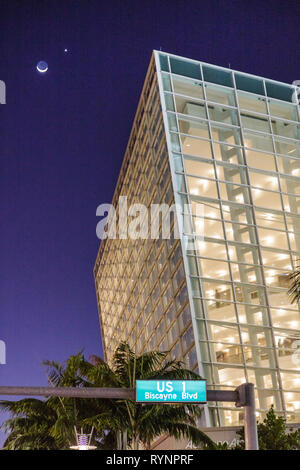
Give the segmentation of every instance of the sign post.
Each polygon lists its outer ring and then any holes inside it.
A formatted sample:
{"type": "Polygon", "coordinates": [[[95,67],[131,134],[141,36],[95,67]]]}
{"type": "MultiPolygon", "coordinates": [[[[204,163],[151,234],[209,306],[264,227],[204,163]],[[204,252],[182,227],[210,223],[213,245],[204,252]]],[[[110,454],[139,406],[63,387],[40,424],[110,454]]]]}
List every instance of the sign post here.
{"type": "Polygon", "coordinates": [[[142,403],[189,403],[224,402],[234,402],[237,407],[244,407],[245,446],[246,450],[258,450],[257,425],[256,420],[254,386],[252,383],[245,383],[241,385],[234,390],[206,390],[206,380],[171,380],[158,379],[154,380],[136,380],[136,389],[123,388],[71,387],[37,387],[15,386],[0,386],[0,395],[39,396],[56,396],[67,397],[90,398],[119,399],[130,400],[142,403]]]}
{"type": "Polygon", "coordinates": [[[244,424],[245,442],[245,446],[246,450],[258,450],[258,441],[257,428],[255,408],[255,402],[254,385],[251,383],[246,383],[241,385],[236,389],[238,393],[238,400],[236,403],[236,407],[244,407],[244,424]]]}

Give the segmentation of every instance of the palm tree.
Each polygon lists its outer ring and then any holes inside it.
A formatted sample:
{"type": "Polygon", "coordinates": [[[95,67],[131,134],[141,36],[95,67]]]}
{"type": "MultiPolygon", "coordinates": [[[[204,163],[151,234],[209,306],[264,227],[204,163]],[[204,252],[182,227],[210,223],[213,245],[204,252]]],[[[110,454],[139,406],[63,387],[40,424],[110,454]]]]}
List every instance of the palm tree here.
{"type": "MultiPolygon", "coordinates": [[[[10,413],[12,417],[4,423],[3,427],[9,435],[4,444],[4,448],[9,450],[22,449],[68,449],[70,445],[75,444],[75,439],[74,426],[77,425],[83,427],[82,419],[101,411],[99,405],[95,408],[95,401],[91,400],[66,397],[62,398],[58,397],[52,397],[45,400],[31,399],[26,399],[18,401],[0,401],[0,410],[10,413]]],[[[84,378],[79,375],[79,371],[86,362],[81,352],[76,355],[69,358],[64,365],[54,362],[45,361],[45,365],[49,365],[53,370],[56,370],[60,380],[55,384],[51,375],[48,376],[49,383],[53,386],[60,384],[62,386],[86,386],[84,378]]],[[[98,446],[94,438],[92,444],[98,446]]]]}
{"type": "Polygon", "coordinates": [[[5,430],[10,433],[4,444],[4,449],[11,450],[43,449],[44,450],[54,450],[59,448],[55,438],[51,433],[51,429],[55,424],[57,417],[55,410],[49,405],[48,401],[43,401],[35,399],[25,399],[18,401],[1,401],[1,410],[11,412],[12,418],[6,421],[3,426],[5,430]]]}
{"type": "MultiPolygon", "coordinates": [[[[103,436],[104,430],[110,430],[109,434],[103,437],[104,441],[111,438],[110,434],[114,434],[120,448],[121,435],[126,443],[136,450],[141,442],[145,448],[149,448],[152,441],[161,434],[168,434],[176,438],[185,437],[197,445],[205,443],[210,449],[215,446],[206,434],[200,431],[196,426],[201,414],[201,410],[198,405],[188,404],[183,405],[139,404],[132,400],[104,400],[101,405],[99,412],[83,419],[83,423],[93,427],[103,436]]],[[[121,342],[114,355],[111,367],[100,358],[95,356],[93,358],[94,365],[84,360],[78,364],[78,376],[85,379],[81,385],[86,386],[134,388],[136,379],[200,379],[199,375],[183,367],[180,361],[173,360],[167,361],[168,352],[146,352],[140,355],[136,355],[125,342],[121,342]]],[[[51,380],[58,386],[69,385],[73,384],[65,377],[71,377],[67,367],[64,373],[54,363],[47,363],[51,380]]],[[[99,404],[99,400],[94,400],[95,410],[99,404]]]]}
{"type": "Polygon", "coordinates": [[[290,287],[288,291],[288,293],[291,299],[291,303],[298,302],[300,301],[300,266],[298,266],[295,270],[295,271],[290,274],[289,278],[291,282],[290,287]]]}
{"type": "MultiPolygon", "coordinates": [[[[45,433],[54,438],[57,446],[59,442],[65,449],[72,438],[73,425],[95,427],[95,437],[99,448],[128,448],[138,449],[141,443],[145,448],[149,448],[154,439],[163,434],[168,434],[176,438],[186,437],[196,445],[202,444],[211,449],[216,448],[212,440],[196,427],[202,411],[197,404],[171,404],[167,405],[155,404],[141,404],[131,400],[107,400],[74,398],[60,398],[54,397],[47,400],[46,404],[56,411],[56,416],[45,429],[45,433]]],[[[115,353],[111,367],[99,357],[93,356],[93,363],[86,361],[82,353],[70,357],[64,366],[50,360],[43,364],[47,365],[49,381],[53,386],[108,387],[134,388],[136,379],[200,379],[199,375],[183,367],[181,361],[167,360],[167,352],[147,352],[136,356],[127,343],[121,342],[115,353]]],[[[15,421],[6,424],[14,432],[15,421]]],[[[0,402],[0,406],[5,407],[4,402],[0,402]]],[[[31,416],[28,412],[26,416],[28,420],[31,416]]]]}

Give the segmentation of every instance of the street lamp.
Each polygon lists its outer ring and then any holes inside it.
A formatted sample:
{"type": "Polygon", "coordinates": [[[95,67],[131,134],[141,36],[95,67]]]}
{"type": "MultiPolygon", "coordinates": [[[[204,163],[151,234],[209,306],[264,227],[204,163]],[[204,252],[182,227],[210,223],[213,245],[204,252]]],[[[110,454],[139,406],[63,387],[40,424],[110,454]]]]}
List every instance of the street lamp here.
{"type": "Polygon", "coordinates": [[[76,444],[78,444],[74,446],[70,446],[70,449],[77,450],[93,450],[97,448],[98,447],[90,445],[94,427],[92,427],[91,433],[87,434],[83,433],[83,429],[81,427],[81,432],[79,433],[74,425],[74,429],[76,438],[76,444]]]}

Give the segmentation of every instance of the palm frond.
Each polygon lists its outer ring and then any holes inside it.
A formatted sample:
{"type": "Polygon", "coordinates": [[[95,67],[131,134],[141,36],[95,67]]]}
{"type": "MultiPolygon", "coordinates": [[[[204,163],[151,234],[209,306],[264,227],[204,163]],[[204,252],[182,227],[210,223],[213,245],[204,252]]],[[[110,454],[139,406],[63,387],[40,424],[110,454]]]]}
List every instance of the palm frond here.
{"type": "Polygon", "coordinates": [[[300,299],[300,266],[298,266],[289,276],[290,283],[290,287],[288,291],[288,294],[290,298],[292,303],[298,302],[300,299]]]}
{"type": "Polygon", "coordinates": [[[182,423],[170,423],[168,427],[168,434],[176,439],[186,438],[191,441],[194,445],[199,446],[204,446],[210,450],[216,450],[216,445],[213,440],[209,438],[209,436],[199,429],[197,427],[182,423]]]}

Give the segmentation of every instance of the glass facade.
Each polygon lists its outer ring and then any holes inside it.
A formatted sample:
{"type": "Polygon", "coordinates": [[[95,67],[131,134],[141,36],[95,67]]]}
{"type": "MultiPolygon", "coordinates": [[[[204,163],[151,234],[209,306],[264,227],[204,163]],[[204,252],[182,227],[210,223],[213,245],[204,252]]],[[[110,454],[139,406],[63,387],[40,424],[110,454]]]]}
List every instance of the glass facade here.
{"type": "MultiPolygon", "coordinates": [[[[288,274],[299,264],[300,240],[300,140],[299,91],[296,87],[159,52],[154,52],[142,94],[114,198],[122,194],[129,196],[132,201],[149,205],[154,202],[177,203],[178,219],[184,218],[185,222],[181,240],[102,240],[95,268],[95,280],[106,355],[108,360],[118,342],[124,338],[139,352],[149,349],[170,350],[170,355],[185,361],[190,368],[197,369],[211,388],[233,389],[244,381],[255,383],[257,414],[262,419],[271,404],[291,422],[300,422],[300,365],[295,353],[300,342],[300,317],[298,305],[290,304],[287,294],[288,274]]],[[[237,425],[242,423],[242,411],[223,403],[209,403],[205,413],[207,425],[237,425]]]]}
{"type": "MultiPolygon", "coordinates": [[[[94,272],[104,352],[107,361],[111,362],[114,351],[121,340],[126,340],[137,353],[149,350],[170,351],[170,357],[182,359],[188,367],[194,369],[198,367],[189,303],[183,259],[180,240],[173,237],[166,239],[161,238],[162,227],[160,223],[159,230],[159,239],[110,239],[102,240],[96,262],[94,272]]],[[[119,196],[127,196],[127,207],[134,203],[143,204],[148,208],[153,204],[174,204],[174,198],[162,112],[154,60],[152,59],[148,71],[114,196],[113,204],[116,208],[117,222],[119,222],[119,209],[118,202],[119,196]]]]}

